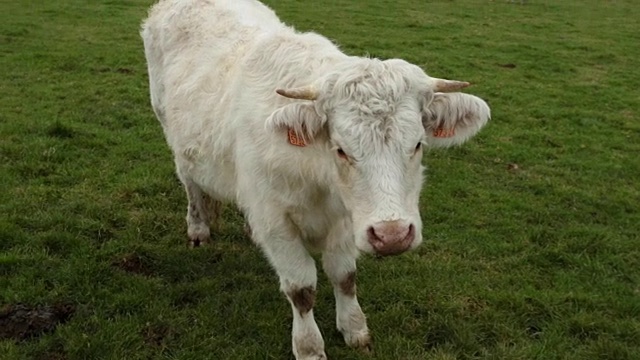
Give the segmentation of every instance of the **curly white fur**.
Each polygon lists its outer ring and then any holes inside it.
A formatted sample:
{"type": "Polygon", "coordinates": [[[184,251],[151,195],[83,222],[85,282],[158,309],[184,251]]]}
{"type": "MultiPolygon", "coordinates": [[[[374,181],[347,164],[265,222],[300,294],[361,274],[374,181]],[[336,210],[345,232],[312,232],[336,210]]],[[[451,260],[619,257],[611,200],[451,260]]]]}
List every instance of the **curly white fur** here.
{"type": "Polygon", "coordinates": [[[322,250],[326,270],[334,285],[339,306],[338,325],[348,343],[355,346],[367,346],[370,340],[364,316],[356,299],[340,292],[340,282],[355,271],[355,261],[359,251],[372,252],[371,229],[377,224],[413,227],[416,233],[409,248],[416,248],[422,240],[418,200],[422,184],[421,145],[448,146],[466,141],[486,123],[490,115],[488,105],[478,97],[459,93],[434,93],[434,80],[416,66],[399,59],[385,60],[347,56],[326,38],[314,33],[300,33],[281,23],[272,10],[255,0],[162,0],[151,9],[141,31],[147,57],[152,105],[175,157],[177,171],[187,190],[190,204],[188,216],[190,235],[206,238],[209,234],[201,229],[206,220],[202,197],[206,194],[216,200],[234,202],[242,209],[251,227],[253,240],[261,246],[280,277],[281,288],[288,296],[294,310],[293,347],[298,358],[320,358],[324,356],[323,342],[311,311],[305,311],[316,285],[316,269],[307,249],[322,250]],[[313,85],[318,95],[315,101],[289,99],[278,95],[275,90],[313,85]],[[306,138],[307,146],[297,147],[287,143],[287,132],[291,128],[306,138]],[[432,131],[442,127],[455,130],[455,135],[445,140],[434,136],[432,131]]]}

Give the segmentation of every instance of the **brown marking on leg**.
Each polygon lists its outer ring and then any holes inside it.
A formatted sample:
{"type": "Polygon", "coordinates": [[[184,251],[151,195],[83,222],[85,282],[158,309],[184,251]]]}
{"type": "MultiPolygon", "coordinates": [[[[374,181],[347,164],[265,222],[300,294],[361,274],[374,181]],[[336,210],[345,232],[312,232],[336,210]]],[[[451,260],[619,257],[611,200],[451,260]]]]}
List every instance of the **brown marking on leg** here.
{"type": "Polygon", "coordinates": [[[313,309],[315,301],[316,290],[312,287],[306,287],[301,289],[297,289],[289,292],[288,295],[294,305],[301,315],[305,315],[306,314],[313,309]]]}
{"type": "Polygon", "coordinates": [[[204,208],[206,212],[206,220],[209,225],[215,229],[213,230],[219,230],[219,226],[218,219],[222,211],[222,202],[213,198],[207,194],[203,192],[203,198],[204,208]]]}
{"type": "Polygon", "coordinates": [[[352,297],[355,296],[356,292],[356,285],[355,281],[356,279],[356,273],[357,272],[353,271],[349,273],[348,273],[346,277],[339,283],[341,291],[344,295],[352,297]]]}

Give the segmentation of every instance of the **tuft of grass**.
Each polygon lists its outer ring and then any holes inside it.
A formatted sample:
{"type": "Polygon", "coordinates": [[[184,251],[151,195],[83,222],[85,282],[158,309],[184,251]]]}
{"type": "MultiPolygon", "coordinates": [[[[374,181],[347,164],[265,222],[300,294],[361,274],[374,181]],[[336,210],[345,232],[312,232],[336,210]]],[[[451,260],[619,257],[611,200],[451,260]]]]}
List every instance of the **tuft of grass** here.
{"type": "MultiPolygon", "coordinates": [[[[291,0],[268,2],[288,24],[327,35],[349,54],[405,59],[423,67],[430,75],[473,82],[469,91],[487,100],[492,107],[493,121],[475,138],[460,148],[427,152],[428,177],[421,201],[426,243],[415,252],[391,259],[361,258],[357,288],[374,337],[375,353],[366,356],[346,347],[334,326],[333,294],[325,276],[320,275],[316,315],[331,359],[635,359],[640,351],[640,188],[640,136],[638,85],[640,81],[639,6],[635,1],[530,0],[525,4],[479,0],[427,2],[400,0],[299,2],[291,0]]],[[[73,316],[27,340],[0,339],[0,359],[174,358],[259,359],[290,359],[290,308],[278,290],[277,278],[259,251],[242,233],[242,217],[231,207],[225,208],[222,226],[216,231],[214,245],[193,251],[185,248],[185,195],[174,173],[172,157],[149,105],[146,67],[138,28],[153,0],[115,0],[96,2],[69,0],[62,2],[3,2],[0,6],[0,212],[0,306],[49,309],[60,303],[73,305],[73,316]]]]}

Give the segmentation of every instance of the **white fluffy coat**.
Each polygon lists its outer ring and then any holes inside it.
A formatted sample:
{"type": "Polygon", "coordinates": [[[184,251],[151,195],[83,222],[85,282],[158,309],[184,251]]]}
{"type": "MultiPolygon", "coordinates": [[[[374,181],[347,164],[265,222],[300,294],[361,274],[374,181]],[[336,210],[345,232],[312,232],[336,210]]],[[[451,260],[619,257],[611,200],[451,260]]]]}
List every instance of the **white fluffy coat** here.
{"type": "Polygon", "coordinates": [[[323,266],[333,284],[337,309],[337,325],[349,345],[368,348],[370,341],[365,318],[349,285],[359,251],[384,254],[401,252],[419,246],[423,236],[418,201],[422,180],[422,146],[449,146],[466,141],[486,123],[491,113],[485,102],[471,94],[435,92],[435,81],[418,67],[401,60],[381,60],[347,56],[325,37],[311,33],[302,34],[281,23],[274,12],[256,0],[162,0],[153,7],[142,29],[149,74],[151,102],[175,157],[177,172],[190,198],[187,218],[189,239],[205,242],[209,237],[209,220],[214,220],[218,201],[234,202],[243,211],[252,230],[252,238],[264,251],[280,277],[281,288],[291,303],[293,311],[293,350],[297,359],[325,359],[323,340],[313,318],[312,308],[317,275],[309,248],[323,252],[323,266]],[[315,101],[287,99],[274,90],[309,87],[316,92],[315,101]],[[308,142],[304,148],[291,145],[287,140],[288,129],[293,129],[308,142]],[[446,139],[435,135],[438,128],[456,133],[446,139]]]}

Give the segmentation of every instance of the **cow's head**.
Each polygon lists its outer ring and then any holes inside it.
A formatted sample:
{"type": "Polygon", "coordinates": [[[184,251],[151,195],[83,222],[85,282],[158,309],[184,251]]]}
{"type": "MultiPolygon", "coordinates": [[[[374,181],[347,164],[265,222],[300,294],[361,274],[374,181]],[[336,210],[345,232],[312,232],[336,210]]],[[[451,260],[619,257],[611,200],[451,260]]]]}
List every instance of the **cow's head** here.
{"type": "Polygon", "coordinates": [[[363,251],[383,255],[397,254],[416,247],[422,242],[422,226],[418,203],[423,178],[421,162],[423,147],[446,147],[464,142],[477,133],[490,117],[490,109],[482,99],[468,94],[453,92],[470,84],[463,82],[445,80],[429,77],[418,67],[401,60],[356,59],[343,64],[308,87],[278,90],[278,94],[295,99],[306,100],[287,105],[274,112],[268,121],[273,125],[288,127],[312,142],[321,143],[334,164],[335,186],[352,216],[356,247],[363,251]]]}

